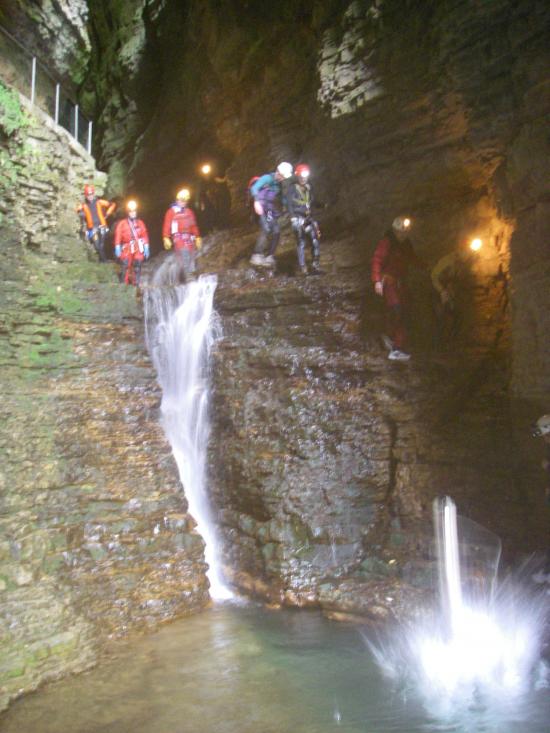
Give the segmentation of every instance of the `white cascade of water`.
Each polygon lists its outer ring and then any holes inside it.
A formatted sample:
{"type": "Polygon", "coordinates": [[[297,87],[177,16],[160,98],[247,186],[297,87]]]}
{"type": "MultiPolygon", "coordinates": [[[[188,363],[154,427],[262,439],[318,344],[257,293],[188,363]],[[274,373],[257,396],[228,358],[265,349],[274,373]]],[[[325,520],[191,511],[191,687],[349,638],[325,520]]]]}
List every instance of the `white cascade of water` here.
{"type": "Polygon", "coordinates": [[[458,538],[456,505],[446,496],[444,499],[434,501],[433,507],[435,539],[439,578],[439,590],[443,619],[448,623],[448,630],[450,634],[455,632],[463,606],[458,538]]]}
{"type": "Polygon", "coordinates": [[[418,610],[418,620],[406,627],[395,629],[391,635],[376,642],[366,641],[384,673],[408,687],[412,684],[431,713],[445,719],[453,718],[462,724],[480,705],[491,718],[523,715],[531,694],[548,685],[548,670],[542,654],[545,619],[549,616],[550,599],[538,592],[523,587],[521,577],[498,583],[497,574],[501,545],[499,538],[476,523],[458,516],[454,502],[447,497],[435,500],[433,508],[439,582],[440,608],[418,610]]]}
{"type": "Polygon", "coordinates": [[[155,276],[154,287],[146,288],[144,300],[147,344],[162,389],[161,422],[174,454],[190,512],[205,543],[205,558],[209,568],[207,574],[210,584],[210,594],[213,599],[222,600],[233,596],[224,581],[219,556],[218,540],[206,487],[206,461],[209,432],[208,406],[209,392],[209,356],[212,344],[221,333],[213,306],[213,300],[217,282],[216,275],[205,275],[185,285],[170,285],[170,278],[164,280],[161,267],[155,276]]]}

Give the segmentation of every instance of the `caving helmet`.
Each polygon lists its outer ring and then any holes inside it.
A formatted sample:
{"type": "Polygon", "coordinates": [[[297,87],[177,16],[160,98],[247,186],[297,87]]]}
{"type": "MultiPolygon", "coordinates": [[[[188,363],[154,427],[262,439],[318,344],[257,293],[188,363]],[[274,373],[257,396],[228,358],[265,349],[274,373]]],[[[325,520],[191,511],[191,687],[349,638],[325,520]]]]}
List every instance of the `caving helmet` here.
{"type": "Polygon", "coordinates": [[[182,188],[177,192],[176,196],[176,200],[181,203],[186,203],[189,201],[190,197],[190,192],[188,188],[182,188]]]}
{"type": "Polygon", "coordinates": [[[532,432],[533,436],[537,437],[546,435],[550,435],[550,414],[545,414],[539,418],[535,424],[532,428],[532,432]]]}
{"type": "Polygon", "coordinates": [[[94,185],[90,184],[86,184],[84,187],[84,196],[87,197],[93,197],[95,194],[95,189],[94,185]]]}
{"type": "Polygon", "coordinates": [[[408,232],[412,226],[412,222],[410,218],[405,216],[399,216],[394,219],[392,223],[392,227],[395,231],[400,232],[408,232]]]}
{"type": "Polygon", "coordinates": [[[126,207],[129,217],[134,218],[137,216],[137,210],[138,206],[136,201],[132,199],[127,202],[126,207]]]}
{"type": "Polygon", "coordinates": [[[291,177],[293,173],[293,168],[291,164],[287,162],[281,162],[277,167],[277,172],[283,179],[287,179],[291,177]]]}
{"type": "Polygon", "coordinates": [[[300,164],[296,167],[295,172],[295,174],[298,178],[303,180],[304,182],[309,177],[310,173],[310,167],[305,164],[300,164]]]}

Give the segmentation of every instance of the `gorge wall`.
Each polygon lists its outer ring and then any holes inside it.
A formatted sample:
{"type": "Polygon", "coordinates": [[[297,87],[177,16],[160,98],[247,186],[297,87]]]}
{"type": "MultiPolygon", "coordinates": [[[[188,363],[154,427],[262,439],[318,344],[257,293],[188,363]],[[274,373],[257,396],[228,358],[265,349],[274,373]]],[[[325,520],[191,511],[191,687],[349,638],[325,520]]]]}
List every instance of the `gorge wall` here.
{"type": "Polygon", "coordinates": [[[109,171],[112,193],[137,193],[156,230],[162,212],[182,182],[196,183],[198,163],[211,158],[232,192],[234,218],[243,218],[245,186],[252,175],[271,169],[280,158],[311,163],[318,197],[328,204],[325,221],[335,232],[349,226],[362,227],[358,246],[369,251],[395,212],[406,211],[417,219],[417,241],[429,262],[462,244],[474,233],[484,238],[498,269],[514,271],[512,380],[515,394],[539,406],[548,396],[550,367],[546,338],[548,303],[548,254],[544,232],[547,212],[549,148],[545,133],[549,111],[548,52],[549,12],[545,2],[497,0],[475,4],[464,1],[415,3],[407,0],[333,0],[311,6],[305,2],[222,2],[128,0],[109,4],[90,2],[73,6],[6,2],[3,19],[10,29],[39,38],[39,49],[52,43],[52,28],[62,28],[55,38],[55,68],[79,83],[82,108],[97,121],[96,149],[102,168],[109,171]]]}
{"type": "Polygon", "coordinates": [[[57,676],[95,664],[107,639],[141,628],[152,628],[162,621],[200,609],[209,602],[202,541],[186,511],[174,461],[158,421],[159,389],[144,347],[141,305],[134,292],[119,286],[113,265],[98,265],[78,237],[74,206],[81,197],[82,181],[95,179],[99,189],[106,176],[95,171],[94,162],[66,133],[12,94],[10,101],[13,122],[17,114],[18,127],[5,131],[6,91],[3,87],[0,121],[4,167],[11,175],[0,183],[1,245],[0,343],[3,391],[0,436],[3,457],[0,478],[0,709],[15,696],[57,676]]]}
{"type": "MultiPolygon", "coordinates": [[[[157,252],[160,248],[158,221],[178,185],[197,182],[197,164],[212,159],[232,194],[234,229],[207,236],[201,269],[220,273],[216,304],[225,331],[214,355],[210,476],[223,541],[227,575],[238,588],[270,601],[380,618],[399,613],[428,585],[431,498],[445,492],[456,498],[460,511],[504,537],[507,558],[546,548],[550,520],[543,504],[542,447],[529,436],[529,423],[549,408],[550,254],[547,241],[550,84],[548,73],[549,7],[538,1],[468,3],[464,0],[305,3],[132,0],[102,3],[92,0],[83,4],[6,2],[2,21],[50,49],[55,28],[55,68],[78,84],[81,105],[97,122],[96,151],[111,194],[138,194],[157,252]],[[415,246],[429,266],[477,234],[485,245],[463,292],[464,319],[459,337],[447,351],[437,342],[428,275],[414,273],[413,362],[391,366],[378,341],[383,316],[369,284],[369,262],[375,243],[395,214],[407,212],[415,218],[415,246]],[[321,209],[323,277],[298,281],[291,235],[285,230],[275,278],[258,275],[247,267],[255,235],[246,225],[245,186],[252,175],[271,170],[281,158],[309,162],[321,209]]],[[[3,232],[6,244],[3,339],[8,379],[3,439],[8,454],[2,551],[7,661],[1,672],[6,697],[54,674],[92,662],[100,637],[202,607],[207,601],[202,550],[180,496],[175,467],[157,424],[158,391],[142,345],[141,307],[117,282],[112,268],[91,264],[77,245],[69,202],[79,197],[81,181],[92,173],[90,161],[79,167],[54,145],[42,170],[18,177],[0,201],[4,221],[17,211],[18,232],[3,232]],[[42,630],[46,627],[61,635],[59,648],[42,630]]],[[[4,135],[1,148],[17,161],[14,141],[4,135]]]]}

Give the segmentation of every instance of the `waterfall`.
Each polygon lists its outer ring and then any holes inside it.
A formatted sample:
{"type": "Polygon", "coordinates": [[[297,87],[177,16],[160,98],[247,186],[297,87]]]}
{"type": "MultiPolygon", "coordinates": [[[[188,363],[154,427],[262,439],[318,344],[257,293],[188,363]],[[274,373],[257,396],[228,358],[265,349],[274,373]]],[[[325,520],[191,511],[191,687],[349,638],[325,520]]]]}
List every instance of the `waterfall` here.
{"type": "Polygon", "coordinates": [[[522,707],[530,692],[547,686],[548,668],[542,657],[545,622],[550,610],[550,601],[545,595],[526,585],[522,575],[498,582],[498,568],[501,551],[501,540],[487,529],[457,514],[455,503],[448,496],[434,501],[433,514],[440,603],[438,607],[417,609],[418,616],[415,622],[389,630],[388,636],[367,643],[383,671],[401,686],[418,692],[429,712],[439,718],[452,719],[464,724],[473,710],[483,709],[492,718],[522,714],[522,707]]]}
{"type": "Polygon", "coordinates": [[[434,528],[439,576],[439,588],[443,619],[447,620],[450,634],[456,629],[457,617],[460,613],[462,606],[462,596],[458,538],[457,528],[456,505],[446,496],[444,499],[434,501],[433,507],[434,521],[434,528]]]}
{"type": "Polygon", "coordinates": [[[176,285],[170,275],[170,260],[166,260],[155,275],[153,286],[145,289],[144,302],[147,346],[156,370],[158,380],[162,389],[161,422],[174,454],[190,512],[205,543],[205,558],[209,568],[207,574],[210,584],[210,594],[213,599],[223,599],[233,596],[224,582],[220,564],[217,534],[207,493],[206,476],[206,462],[209,432],[208,406],[209,392],[209,354],[215,339],[221,335],[213,304],[217,280],[216,275],[205,275],[185,285],[176,285]]]}

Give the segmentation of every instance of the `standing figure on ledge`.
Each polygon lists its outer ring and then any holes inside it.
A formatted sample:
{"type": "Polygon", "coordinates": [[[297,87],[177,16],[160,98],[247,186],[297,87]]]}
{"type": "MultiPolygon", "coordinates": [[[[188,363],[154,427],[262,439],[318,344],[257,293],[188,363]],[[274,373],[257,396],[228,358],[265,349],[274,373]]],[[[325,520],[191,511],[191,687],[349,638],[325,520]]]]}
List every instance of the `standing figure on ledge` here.
{"type": "Polygon", "coordinates": [[[319,242],[320,236],[320,230],[318,224],[311,216],[312,200],[311,186],[309,182],[310,170],[306,164],[299,164],[295,170],[295,178],[290,184],[287,196],[287,205],[292,227],[296,238],[298,263],[301,274],[307,275],[308,271],[306,263],[305,249],[306,245],[306,237],[309,241],[311,246],[312,262],[311,268],[313,273],[320,273],[320,246],[319,242]]]}
{"type": "Polygon", "coordinates": [[[255,248],[250,260],[251,265],[274,267],[276,263],[274,255],[280,238],[280,229],[278,220],[282,212],[282,191],[281,182],[291,177],[294,169],[290,163],[282,162],[277,167],[275,172],[262,175],[253,183],[250,189],[251,196],[254,200],[254,210],[259,218],[260,231],[255,248]]]}
{"type": "Polygon", "coordinates": [[[137,217],[137,202],[131,199],[126,205],[127,217],[119,221],[115,230],[114,244],[115,256],[120,260],[122,267],[119,280],[126,284],[132,284],[139,287],[141,279],[141,268],[143,260],[149,258],[150,251],[148,231],[143,221],[137,217]]]}
{"type": "Polygon", "coordinates": [[[371,276],[376,294],[384,299],[386,314],[386,333],[382,338],[389,351],[388,359],[396,361],[408,361],[411,355],[405,350],[407,343],[406,312],[408,305],[408,294],[406,280],[410,264],[426,270],[425,264],[418,258],[408,237],[412,225],[411,218],[399,216],[394,221],[376,247],[371,263],[371,276]]]}
{"type": "Polygon", "coordinates": [[[482,240],[476,237],[467,246],[462,246],[445,255],[438,260],[431,271],[431,279],[437,297],[434,307],[436,317],[438,345],[442,346],[453,341],[460,333],[463,319],[464,293],[471,278],[473,265],[482,246],[482,240]]]}
{"type": "Polygon", "coordinates": [[[185,188],[178,191],[175,202],[171,204],[165,214],[162,231],[164,249],[170,250],[173,246],[179,269],[183,273],[185,281],[193,277],[196,269],[196,252],[200,250],[202,243],[199,230],[194,212],[188,205],[190,197],[190,191],[185,188]]]}
{"type": "Polygon", "coordinates": [[[84,185],[84,201],[78,205],[76,209],[81,221],[81,227],[86,239],[93,244],[99,258],[99,262],[106,262],[105,247],[105,238],[108,232],[107,218],[115,211],[116,203],[95,196],[95,187],[91,184],[84,185]]]}

